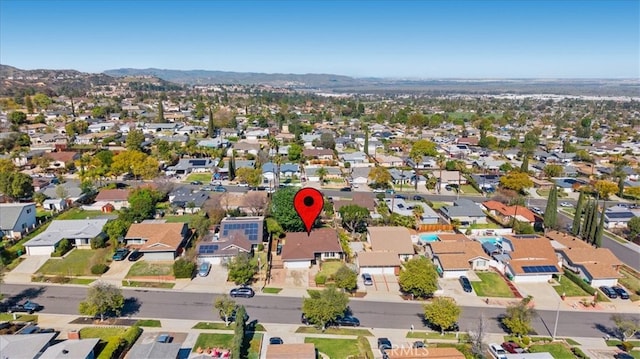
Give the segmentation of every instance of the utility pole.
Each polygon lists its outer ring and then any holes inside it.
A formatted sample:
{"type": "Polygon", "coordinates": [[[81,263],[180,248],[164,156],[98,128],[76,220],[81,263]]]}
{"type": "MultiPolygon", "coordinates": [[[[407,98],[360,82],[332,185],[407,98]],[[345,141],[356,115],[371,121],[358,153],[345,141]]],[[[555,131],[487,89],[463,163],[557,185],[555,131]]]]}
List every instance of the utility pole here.
{"type": "Polygon", "coordinates": [[[561,302],[558,302],[557,310],[556,315],[554,326],[553,335],[552,334],[552,339],[555,340],[556,338],[557,327],[559,319],[560,307],[561,302]]]}

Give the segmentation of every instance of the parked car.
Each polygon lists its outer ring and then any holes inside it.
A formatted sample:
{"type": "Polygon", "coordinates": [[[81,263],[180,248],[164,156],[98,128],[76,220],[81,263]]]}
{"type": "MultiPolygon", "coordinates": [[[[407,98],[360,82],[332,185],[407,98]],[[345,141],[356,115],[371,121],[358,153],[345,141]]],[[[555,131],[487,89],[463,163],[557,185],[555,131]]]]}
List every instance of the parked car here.
{"type": "Polygon", "coordinates": [[[617,359],[635,359],[635,357],[628,353],[624,352],[619,352],[615,354],[614,353],[614,358],[617,359]]]}
{"type": "Polygon", "coordinates": [[[384,192],[386,193],[389,194],[393,194],[396,192],[392,189],[388,189],[384,192]]]}
{"type": "Polygon", "coordinates": [[[209,273],[211,268],[211,264],[208,262],[204,262],[200,264],[198,271],[198,276],[202,277],[206,277],[209,273]]]}
{"type": "Polygon", "coordinates": [[[351,326],[356,327],[360,326],[360,322],[359,319],[353,316],[349,315],[344,315],[346,316],[341,316],[335,319],[332,323],[333,325],[340,326],[351,326]]]}
{"type": "Polygon", "coordinates": [[[407,198],[406,196],[398,194],[397,193],[394,197],[397,199],[401,199],[406,200],[407,198]]]}
{"type": "Polygon", "coordinates": [[[204,184],[200,181],[191,181],[190,184],[193,185],[201,185],[204,184]]]}
{"type": "Polygon", "coordinates": [[[305,325],[309,325],[311,324],[309,320],[304,314],[305,313],[301,313],[301,323],[305,325]]]}
{"type": "Polygon", "coordinates": [[[384,350],[391,349],[392,349],[392,345],[391,341],[387,338],[378,338],[377,343],[379,348],[381,352],[384,352],[384,350]]]}
{"type": "Polygon", "coordinates": [[[237,186],[242,187],[249,187],[249,184],[245,182],[241,182],[237,184],[237,186]]]}
{"type": "Polygon", "coordinates": [[[339,190],[342,192],[351,192],[352,190],[352,188],[350,187],[343,187],[339,190]]]}
{"type": "Polygon", "coordinates": [[[612,288],[620,298],[625,300],[630,298],[629,293],[623,288],[619,286],[616,286],[612,288]]]}
{"type": "Polygon", "coordinates": [[[248,287],[238,287],[236,288],[231,289],[229,296],[234,297],[234,298],[237,297],[252,298],[255,294],[254,290],[252,288],[248,287]]]}
{"type": "Polygon", "coordinates": [[[510,342],[505,342],[501,345],[503,349],[507,351],[509,353],[516,354],[523,353],[524,349],[522,348],[516,343],[512,341],[508,341],[510,342]]]}
{"type": "Polygon", "coordinates": [[[228,190],[225,187],[221,186],[217,186],[213,188],[213,191],[216,192],[225,192],[228,190]]]}
{"type": "Polygon", "coordinates": [[[375,193],[384,193],[386,192],[385,189],[380,188],[376,188],[375,190],[374,188],[372,192],[375,193]]]}
{"type": "Polygon", "coordinates": [[[464,291],[468,293],[471,293],[473,290],[472,286],[469,280],[466,276],[460,276],[459,279],[460,282],[464,291]]]}
{"type": "Polygon", "coordinates": [[[363,281],[365,286],[369,286],[373,285],[373,282],[371,274],[367,273],[363,273],[362,275],[363,281]]]}
{"type": "Polygon", "coordinates": [[[269,340],[269,344],[272,345],[279,345],[284,343],[283,339],[279,337],[271,337],[269,340]]]}
{"type": "Polygon", "coordinates": [[[30,326],[25,327],[18,333],[21,334],[30,334],[39,333],[40,329],[39,327],[34,325],[30,325],[30,326]]]}
{"type": "Polygon", "coordinates": [[[422,201],[425,199],[422,196],[418,195],[414,195],[412,198],[413,200],[418,201],[422,201]]]}
{"type": "Polygon", "coordinates": [[[492,355],[497,359],[506,359],[507,352],[499,344],[493,343],[489,345],[489,350],[492,355]]]}
{"type": "Polygon", "coordinates": [[[618,298],[617,297],[617,293],[613,288],[606,286],[601,286],[599,289],[608,297],[612,299],[618,298]]]}
{"type": "Polygon", "coordinates": [[[112,259],[115,261],[121,261],[125,260],[128,254],[129,254],[129,250],[126,248],[120,248],[116,250],[117,251],[113,254],[112,259]]]}
{"type": "Polygon", "coordinates": [[[42,306],[35,302],[29,300],[22,302],[16,304],[9,307],[8,310],[9,313],[20,312],[26,312],[30,314],[31,314],[43,308],[42,307],[42,306]]]}
{"type": "Polygon", "coordinates": [[[412,348],[425,348],[426,346],[424,342],[425,341],[414,341],[412,345],[412,348]]]}
{"type": "Polygon", "coordinates": [[[134,262],[141,258],[143,255],[144,254],[137,249],[134,249],[131,253],[128,258],[128,260],[134,262]]]}
{"type": "Polygon", "coordinates": [[[159,343],[169,343],[171,342],[173,338],[168,334],[160,334],[157,338],[156,342],[157,341],[159,343]]]}
{"type": "Polygon", "coordinates": [[[561,202],[560,205],[562,207],[573,207],[573,205],[571,203],[567,202],[561,202]]]}

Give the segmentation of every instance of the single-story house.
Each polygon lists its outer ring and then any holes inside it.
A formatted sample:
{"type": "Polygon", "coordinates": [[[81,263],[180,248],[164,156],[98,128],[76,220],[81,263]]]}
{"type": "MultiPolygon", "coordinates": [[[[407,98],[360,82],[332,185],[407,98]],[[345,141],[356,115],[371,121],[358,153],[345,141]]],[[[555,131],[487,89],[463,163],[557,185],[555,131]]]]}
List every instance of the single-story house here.
{"type": "Polygon", "coordinates": [[[72,162],[80,158],[80,154],[78,152],[70,151],[60,151],[58,152],[50,152],[45,154],[44,157],[50,160],[48,169],[65,169],[66,163],[72,162]]]}
{"type": "Polygon", "coordinates": [[[22,235],[35,228],[36,222],[36,212],[35,203],[2,203],[0,206],[0,236],[4,236],[16,239],[22,238],[22,235]]]}
{"type": "Polygon", "coordinates": [[[444,206],[440,208],[440,212],[444,215],[445,218],[451,222],[456,220],[460,222],[461,225],[466,226],[473,224],[487,224],[486,216],[480,207],[472,201],[467,199],[458,199],[451,205],[444,206]]]}
{"type": "Polygon", "coordinates": [[[391,252],[379,252],[369,251],[367,252],[363,252],[357,253],[357,262],[360,274],[364,273],[375,274],[393,274],[398,275],[400,271],[401,261],[397,252],[389,251],[391,252]]]}
{"type": "Polygon", "coordinates": [[[469,270],[489,270],[489,265],[490,257],[483,251],[482,246],[479,242],[466,239],[452,241],[435,241],[426,243],[426,251],[436,266],[438,273],[444,278],[457,278],[461,276],[466,275],[469,270]]]}
{"type": "Polygon", "coordinates": [[[200,173],[213,172],[213,168],[217,166],[219,161],[211,158],[183,158],[174,166],[167,167],[165,173],[168,175],[179,174],[200,173]]]}
{"type": "Polygon", "coordinates": [[[358,167],[369,166],[369,162],[368,157],[364,152],[356,152],[352,153],[344,153],[339,155],[339,157],[343,163],[350,163],[351,167],[358,167]]]}
{"type": "Polygon", "coordinates": [[[311,149],[305,148],[302,153],[303,156],[307,159],[317,160],[324,161],[329,161],[333,160],[334,156],[334,154],[333,150],[329,149],[311,149]]]}
{"type": "Polygon", "coordinates": [[[342,177],[342,172],[339,167],[306,167],[305,168],[306,179],[310,182],[320,182],[320,176],[318,175],[318,171],[320,168],[324,168],[327,173],[324,177],[325,180],[332,178],[337,179],[342,177]]]}
{"type": "Polygon", "coordinates": [[[47,229],[24,244],[27,255],[49,255],[55,251],[59,243],[62,239],[66,239],[77,247],[90,246],[91,239],[101,236],[106,237],[103,228],[109,219],[81,219],[77,220],[53,220],[47,228],[47,229]]]}
{"type": "Polygon", "coordinates": [[[42,205],[43,209],[53,211],[61,211],[67,208],[68,206],[67,202],[63,199],[61,198],[58,198],[54,199],[48,199],[44,200],[42,205]]]}
{"type": "Polygon", "coordinates": [[[402,216],[413,216],[415,215],[413,211],[414,207],[419,206],[423,209],[420,220],[419,219],[418,224],[438,224],[440,221],[440,216],[429,206],[426,203],[414,201],[415,202],[406,202],[405,200],[398,198],[385,198],[384,200],[387,206],[392,213],[398,214],[402,216]]]}
{"type": "Polygon", "coordinates": [[[557,256],[548,239],[535,235],[503,235],[500,244],[502,250],[501,254],[495,254],[493,257],[504,266],[506,275],[512,278],[515,283],[530,282],[547,282],[555,275],[562,273],[557,256]]]}
{"type": "Polygon", "coordinates": [[[35,334],[20,334],[22,335],[8,334],[0,335],[0,353],[2,353],[2,358],[37,358],[45,351],[48,346],[52,344],[53,340],[57,335],[57,333],[37,333],[35,334]]]}
{"type": "Polygon", "coordinates": [[[47,197],[52,199],[56,199],[60,198],[59,193],[60,193],[57,189],[59,185],[65,190],[61,191],[65,194],[65,200],[69,203],[74,203],[80,201],[86,197],[86,193],[83,193],[82,189],[79,181],[71,180],[66,180],[65,182],[58,184],[51,184],[40,191],[42,193],[47,197]]]}
{"type": "Polygon", "coordinates": [[[87,338],[85,339],[70,339],[52,344],[37,358],[42,359],[56,359],[69,358],[88,359],[92,359],[96,357],[95,349],[101,339],[97,338],[87,338]]]}
{"type": "Polygon", "coordinates": [[[413,257],[415,253],[409,230],[405,227],[396,226],[380,227],[369,226],[367,229],[367,241],[370,245],[373,252],[395,252],[402,261],[406,261],[413,257]]]}
{"type": "Polygon", "coordinates": [[[170,200],[171,206],[175,209],[178,214],[186,214],[184,213],[193,214],[199,212],[202,208],[205,202],[209,199],[209,193],[202,191],[191,192],[190,190],[183,190],[178,192],[173,193],[173,196],[170,196],[170,200]]]}
{"type": "Polygon", "coordinates": [[[482,207],[504,226],[510,226],[514,219],[518,221],[528,223],[533,225],[536,221],[536,218],[535,214],[525,207],[516,205],[514,206],[509,206],[497,201],[491,200],[482,203],[482,207]]]}
{"type": "Polygon", "coordinates": [[[267,232],[265,226],[265,221],[263,216],[249,216],[245,217],[226,217],[221,220],[219,235],[220,240],[225,240],[231,237],[236,231],[244,234],[254,249],[260,244],[262,244],[267,238],[267,232]]]}
{"type": "Polygon", "coordinates": [[[337,232],[331,228],[319,228],[311,231],[310,235],[304,232],[288,232],[282,241],[283,243],[281,257],[284,267],[289,269],[304,268],[309,268],[311,265],[316,264],[323,260],[330,259],[343,259],[343,251],[338,238],[337,232]]]}
{"type": "Polygon", "coordinates": [[[315,359],[317,358],[315,346],[313,343],[284,343],[286,344],[272,345],[267,345],[266,350],[266,359],[315,359]]]}
{"type": "Polygon", "coordinates": [[[334,207],[336,216],[340,217],[339,211],[343,206],[352,205],[356,205],[365,208],[369,211],[370,215],[374,214],[376,209],[374,197],[370,193],[362,192],[354,192],[351,200],[347,200],[343,199],[334,201],[334,207]]]}
{"type": "Polygon", "coordinates": [[[144,258],[149,261],[158,260],[171,261],[181,254],[182,248],[190,234],[186,223],[167,223],[162,220],[146,220],[141,223],[136,223],[132,224],[126,234],[124,239],[127,246],[138,248],[140,252],[144,253],[144,258]]]}
{"type": "Polygon", "coordinates": [[[614,206],[606,209],[604,213],[605,216],[604,221],[606,229],[621,228],[627,228],[629,222],[632,218],[636,217],[635,213],[624,207],[614,206]]]}
{"type": "Polygon", "coordinates": [[[549,231],[546,235],[549,239],[557,255],[558,259],[566,269],[571,271],[595,288],[602,286],[616,286],[620,277],[619,269],[623,264],[608,248],[595,248],[581,239],[568,234],[556,231],[549,231]]]}
{"type": "Polygon", "coordinates": [[[372,167],[353,167],[355,168],[351,168],[351,184],[356,185],[365,185],[369,183],[369,174],[371,170],[372,167]]]}
{"type": "Polygon", "coordinates": [[[199,263],[207,262],[211,264],[221,264],[229,261],[241,253],[252,253],[252,245],[243,232],[239,231],[233,231],[224,238],[220,239],[212,231],[198,243],[197,250],[197,258],[199,263]]]}
{"type": "Polygon", "coordinates": [[[101,189],[97,196],[96,196],[94,205],[92,207],[102,208],[105,204],[111,204],[116,210],[120,210],[124,207],[128,207],[128,198],[130,193],[130,189],[101,189]]]}
{"type": "Polygon", "coordinates": [[[157,337],[162,333],[146,334],[148,337],[136,341],[126,355],[126,358],[132,359],[137,358],[171,359],[179,358],[180,357],[179,353],[183,344],[179,342],[158,342],[157,337]]]}
{"type": "Polygon", "coordinates": [[[571,193],[575,191],[577,189],[584,185],[586,185],[586,181],[580,180],[582,179],[570,178],[556,178],[552,180],[554,181],[556,186],[561,190],[567,193],[571,193]]]}

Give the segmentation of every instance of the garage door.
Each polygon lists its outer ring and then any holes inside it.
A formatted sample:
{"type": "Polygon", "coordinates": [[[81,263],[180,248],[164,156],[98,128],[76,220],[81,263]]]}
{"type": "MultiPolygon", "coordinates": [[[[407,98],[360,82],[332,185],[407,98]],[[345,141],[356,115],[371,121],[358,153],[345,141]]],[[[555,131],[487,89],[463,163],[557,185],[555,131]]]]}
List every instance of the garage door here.
{"type": "Polygon", "coordinates": [[[54,251],[54,247],[52,246],[28,246],[27,248],[26,246],[27,254],[30,255],[49,255],[54,251]]]}
{"type": "Polygon", "coordinates": [[[383,274],[387,274],[394,275],[395,273],[395,267],[360,267],[360,273],[368,273],[374,275],[383,274]]]}
{"type": "Polygon", "coordinates": [[[198,262],[201,263],[208,263],[212,265],[217,265],[221,264],[221,257],[207,257],[201,258],[203,257],[198,257],[198,262]]]}

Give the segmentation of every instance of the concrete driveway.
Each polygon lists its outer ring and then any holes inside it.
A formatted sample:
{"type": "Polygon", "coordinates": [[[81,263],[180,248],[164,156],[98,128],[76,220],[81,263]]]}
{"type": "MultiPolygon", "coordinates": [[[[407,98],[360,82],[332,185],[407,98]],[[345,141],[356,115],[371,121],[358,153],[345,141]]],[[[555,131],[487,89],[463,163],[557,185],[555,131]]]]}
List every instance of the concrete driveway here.
{"type": "Polygon", "coordinates": [[[51,257],[44,255],[37,255],[29,256],[25,255],[24,257],[25,259],[15,268],[10,272],[6,273],[4,276],[4,283],[31,283],[31,276],[51,257]]]}
{"type": "Polygon", "coordinates": [[[397,294],[399,291],[398,278],[394,275],[372,275],[373,281],[373,286],[366,286],[368,292],[381,292],[397,294]]]}

